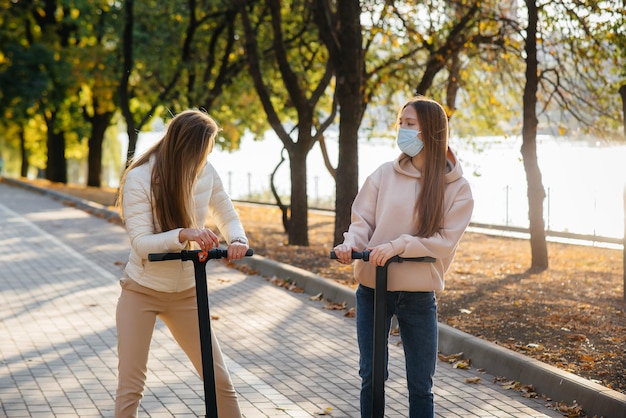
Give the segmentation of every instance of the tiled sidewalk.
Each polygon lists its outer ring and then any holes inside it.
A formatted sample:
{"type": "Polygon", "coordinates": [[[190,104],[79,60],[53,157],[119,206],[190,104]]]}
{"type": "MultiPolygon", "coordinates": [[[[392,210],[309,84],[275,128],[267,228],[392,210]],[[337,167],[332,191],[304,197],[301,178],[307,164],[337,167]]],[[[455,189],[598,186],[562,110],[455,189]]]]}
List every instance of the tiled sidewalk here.
{"type": "MultiPolygon", "coordinates": [[[[115,308],[119,290],[118,279],[129,250],[124,229],[42,195],[0,183],[0,417],[111,417],[116,383],[116,349],[115,308]]],[[[213,322],[236,388],[245,417],[309,417],[323,415],[335,417],[357,417],[359,382],[354,319],[344,317],[343,312],[325,309],[325,304],[275,286],[260,276],[248,276],[219,262],[210,262],[208,269],[211,312],[218,317],[213,322]]],[[[503,389],[490,375],[456,369],[445,363],[439,363],[435,383],[437,417],[562,417],[544,406],[544,402],[524,399],[518,392],[503,389]],[[481,377],[479,384],[466,383],[466,378],[481,377]]],[[[203,415],[202,383],[162,322],[158,322],[151,350],[147,388],[140,412],[143,417],[189,417],[203,415]]],[[[390,345],[390,378],[387,384],[387,417],[408,417],[402,349],[393,336],[390,345]]]]}

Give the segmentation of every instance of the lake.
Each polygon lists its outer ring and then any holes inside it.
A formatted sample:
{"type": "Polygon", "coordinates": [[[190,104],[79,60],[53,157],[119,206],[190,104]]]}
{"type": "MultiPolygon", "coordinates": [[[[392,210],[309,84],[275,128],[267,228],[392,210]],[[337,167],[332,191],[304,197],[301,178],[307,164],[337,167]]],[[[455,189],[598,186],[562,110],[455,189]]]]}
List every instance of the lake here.
{"type": "MultiPolygon", "coordinates": [[[[626,145],[589,144],[589,142],[568,140],[562,137],[538,136],[538,159],[547,196],[544,209],[546,226],[550,230],[619,238],[624,235],[624,192],[626,184],[626,145]]],[[[528,226],[528,211],[525,174],[520,151],[521,137],[481,137],[470,139],[450,138],[450,145],[460,160],[466,177],[471,184],[475,200],[473,222],[524,227],[528,226]]],[[[215,149],[208,158],[219,172],[231,198],[243,200],[260,196],[268,196],[270,175],[280,161],[281,141],[272,133],[268,133],[263,141],[256,141],[244,135],[239,150],[232,152],[215,149]]],[[[335,182],[325,168],[318,143],[307,158],[308,177],[307,186],[310,206],[320,206],[334,202],[335,182]]],[[[394,140],[378,138],[359,142],[359,185],[382,162],[395,159],[399,153],[394,140]]],[[[290,191],[288,160],[277,171],[275,181],[280,196],[288,196],[290,191]]],[[[140,134],[136,152],[141,153],[152,143],[162,137],[163,132],[150,132],[140,134]]],[[[329,135],[327,139],[327,148],[334,166],[337,160],[337,139],[329,135]]]]}

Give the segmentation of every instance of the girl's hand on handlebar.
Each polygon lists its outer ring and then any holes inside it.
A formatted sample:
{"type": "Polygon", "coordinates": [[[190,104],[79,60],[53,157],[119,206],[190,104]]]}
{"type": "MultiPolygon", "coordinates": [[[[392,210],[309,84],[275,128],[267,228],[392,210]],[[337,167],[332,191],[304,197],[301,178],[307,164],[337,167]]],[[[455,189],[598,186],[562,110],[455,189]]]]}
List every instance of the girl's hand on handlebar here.
{"type": "Polygon", "coordinates": [[[389,259],[395,255],[393,247],[391,243],[387,243],[376,246],[370,249],[369,262],[374,265],[379,266],[384,266],[389,259]]]}
{"type": "Polygon", "coordinates": [[[192,241],[197,243],[202,251],[206,251],[210,250],[219,246],[219,240],[217,235],[212,231],[208,229],[192,228],[183,228],[179,233],[179,240],[181,243],[187,241],[192,241]]]}
{"type": "Polygon", "coordinates": [[[352,263],[352,250],[356,251],[356,249],[349,246],[345,244],[338,244],[334,249],[337,259],[340,263],[344,264],[348,264],[352,263]]]}
{"type": "Polygon", "coordinates": [[[236,260],[244,258],[249,247],[246,243],[235,241],[228,245],[227,253],[228,253],[227,257],[229,261],[236,260]]]}

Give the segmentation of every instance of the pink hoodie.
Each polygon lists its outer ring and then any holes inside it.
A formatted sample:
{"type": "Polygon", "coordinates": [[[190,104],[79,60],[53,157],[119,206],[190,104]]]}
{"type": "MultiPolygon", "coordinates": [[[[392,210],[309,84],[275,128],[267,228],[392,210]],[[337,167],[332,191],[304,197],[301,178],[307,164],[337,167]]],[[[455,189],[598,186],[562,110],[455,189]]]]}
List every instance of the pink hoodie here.
{"type": "MultiPolygon", "coordinates": [[[[348,231],[344,235],[344,244],[363,250],[385,243],[390,242],[398,255],[405,258],[428,256],[436,258],[434,263],[415,262],[391,263],[388,268],[388,291],[435,291],[444,289],[444,274],[452,263],[458,244],[470,221],[474,204],[470,187],[454,154],[449,149],[448,154],[449,172],[445,175],[446,185],[444,201],[444,224],[440,232],[428,238],[420,238],[416,236],[416,201],[421,190],[420,173],[412,164],[409,155],[401,154],[395,161],[384,163],[368,177],[353,203],[351,224],[348,231]]],[[[371,288],[375,288],[375,273],[376,267],[368,262],[357,260],[354,267],[354,277],[363,285],[371,288]]]]}

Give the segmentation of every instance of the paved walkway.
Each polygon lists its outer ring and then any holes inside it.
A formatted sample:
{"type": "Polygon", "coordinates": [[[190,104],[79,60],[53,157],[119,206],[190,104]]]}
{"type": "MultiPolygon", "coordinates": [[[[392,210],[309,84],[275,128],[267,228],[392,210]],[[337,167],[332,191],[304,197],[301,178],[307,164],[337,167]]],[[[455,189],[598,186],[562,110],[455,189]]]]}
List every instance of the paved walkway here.
{"type": "MultiPolygon", "coordinates": [[[[112,417],[116,378],[116,344],[115,309],[119,291],[118,279],[128,255],[128,242],[123,228],[37,193],[0,183],[0,417],[112,417]]],[[[310,296],[279,288],[260,276],[247,275],[213,260],[209,268],[209,293],[214,326],[240,399],[244,417],[357,417],[359,384],[354,319],[344,317],[343,312],[324,309],[324,303],[310,300],[310,296]]],[[[440,361],[435,380],[436,413],[438,417],[559,417],[563,416],[547,408],[544,401],[524,399],[519,392],[503,389],[490,375],[474,370],[455,369],[440,361]],[[477,384],[466,383],[467,378],[481,377],[477,384]]],[[[203,385],[162,322],[158,321],[151,350],[147,387],[140,413],[141,417],[192,417],[204,414],[203,385]]],[[[390,378],[387,384],[387,417],[406,417],[408,400],[405,387],[402,349],[393,336],[390,345],[390,378]]]]}

